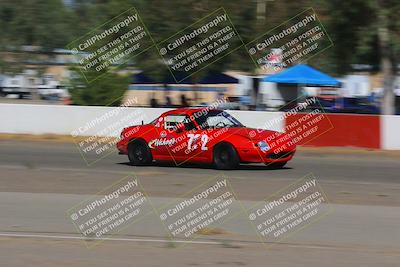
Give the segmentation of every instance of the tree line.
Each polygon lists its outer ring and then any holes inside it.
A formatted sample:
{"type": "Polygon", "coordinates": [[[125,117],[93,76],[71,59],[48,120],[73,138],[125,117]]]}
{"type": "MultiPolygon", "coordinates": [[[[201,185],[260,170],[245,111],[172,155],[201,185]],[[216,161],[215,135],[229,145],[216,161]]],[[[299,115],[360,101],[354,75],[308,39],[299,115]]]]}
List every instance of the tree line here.
{"type": "MultiPolygon", "coordinates": [[[[39,46],[49,51],[55,48],[65,48],[67,44],[128,9],[132,7],[136,8],[155,42],[160,42],[220,7],[224,7],[244,42],[248,42],[309,7],[313,7],[332,40],[334,45],[316,57],[309,59],[309,63],[332,75],[340,75],[350,72],[353,64],[369,64],[384,74],[384,96],[383,113],[393,113],[393,82],[397,69],[400,52],[400,21],[397,16],[400,12],[400,0],[351,0],[347,1],[333,0],[303,0],[291,1],[273,0],[189,0],[182,1],[174,0],[92,0],[1,0],[0,5],[0,51],[13,51],[24,45],[39,46]]],[[[253,73],[256,69],[245,49],[239,49],[193,77],[199,79],[208,72],[232,69],[253,73]]],[[[151,49],[132,60],[136,67],[157,78],[171,75],[155,49],[151,49]]],[[[7,60],[3,57],[0,61],[0,69],[7,68],[7,60]]]]}

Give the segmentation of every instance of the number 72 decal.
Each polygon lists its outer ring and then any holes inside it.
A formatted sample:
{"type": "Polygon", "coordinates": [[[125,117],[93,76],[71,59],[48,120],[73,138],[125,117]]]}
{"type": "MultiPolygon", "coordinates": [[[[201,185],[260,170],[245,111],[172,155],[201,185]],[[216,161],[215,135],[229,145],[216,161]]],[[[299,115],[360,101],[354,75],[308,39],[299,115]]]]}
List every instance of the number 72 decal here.
{"type": "Polygon", "coordinates": [[[194,150],[198,148],[197,141],[201,136],[200,142],[201,140],[201,150],[205,151],[208,150],[207,145],[209,138],[206,134],[201,134],[203,135],[197,134],[187,134],[188,139],[189,137],[187,148],[188,151],[190,151],[194,150]]]}

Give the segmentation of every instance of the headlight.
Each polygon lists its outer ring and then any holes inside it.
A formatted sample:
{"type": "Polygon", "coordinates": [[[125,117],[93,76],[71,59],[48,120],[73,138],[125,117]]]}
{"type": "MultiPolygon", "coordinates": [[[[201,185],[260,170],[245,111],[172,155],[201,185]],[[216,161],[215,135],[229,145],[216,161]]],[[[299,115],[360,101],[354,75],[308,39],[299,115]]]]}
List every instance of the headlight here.
{"type": "Polygon", "coordinates": [[[257,144],[257,145],[261,150],[261,151],[265,153],[266,152],[270,150],[270,148],[267,142],[263,141],[259,141],[257,144]]]}

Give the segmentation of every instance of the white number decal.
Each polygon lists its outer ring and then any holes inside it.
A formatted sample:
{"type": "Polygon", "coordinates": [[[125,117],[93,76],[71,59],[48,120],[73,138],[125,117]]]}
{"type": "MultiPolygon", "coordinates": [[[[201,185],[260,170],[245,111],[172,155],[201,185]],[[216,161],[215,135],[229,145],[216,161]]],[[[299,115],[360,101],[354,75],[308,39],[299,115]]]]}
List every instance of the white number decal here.
{"type": "Polygon", "coordinates": [[[201,137],[202,147],[201,145],[201,150],[206,151],[204,150],[208,150],[207,146],[206,145],[208,141],[208,136],[205,134],[204,133],[201,137]]]}
{"type": "MultiPolygon", "coordinates": [[[[187,148],[189,151],[192,150],[192,145],[195,141],[200,135],[201,134],[187,134],[188,139],[189,137],[187,148]]],[[[196,143],[193,147],[193,149],[196,149],[197,147],[196,143]]]]}
{"type": "MultiPolygon", "coordinates": [[[[200,134],[187,134],[188,139],[189,137],[187,148],[188,152],[189,151],[197,149],[198,146],[197,146],[196,142],[200,136],[200,134]]],[[[202,145],[201,146],[201,150],[208,150],[208,148],[206,146],[207,143],[209,138],[208,137],[206,134],[202,134],[204,135],[201,135],[201,141],[202,145]]]]}

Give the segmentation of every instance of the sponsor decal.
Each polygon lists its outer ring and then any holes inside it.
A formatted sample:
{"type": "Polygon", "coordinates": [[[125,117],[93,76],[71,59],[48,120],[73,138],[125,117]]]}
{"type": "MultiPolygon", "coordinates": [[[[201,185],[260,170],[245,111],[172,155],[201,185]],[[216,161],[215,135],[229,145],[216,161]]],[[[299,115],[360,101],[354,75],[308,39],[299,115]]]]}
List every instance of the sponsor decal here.
{"type": "Polygon", "coordinates": [[[148,145],[151,149],[155,149],[153,148],[160,146],[164,146],[168,145],[169,146],[175,144],[177,142],[175,138],[170,139],[162,138],[156,138],[158,139],[154,139],[149,142],[148,145]]]}

